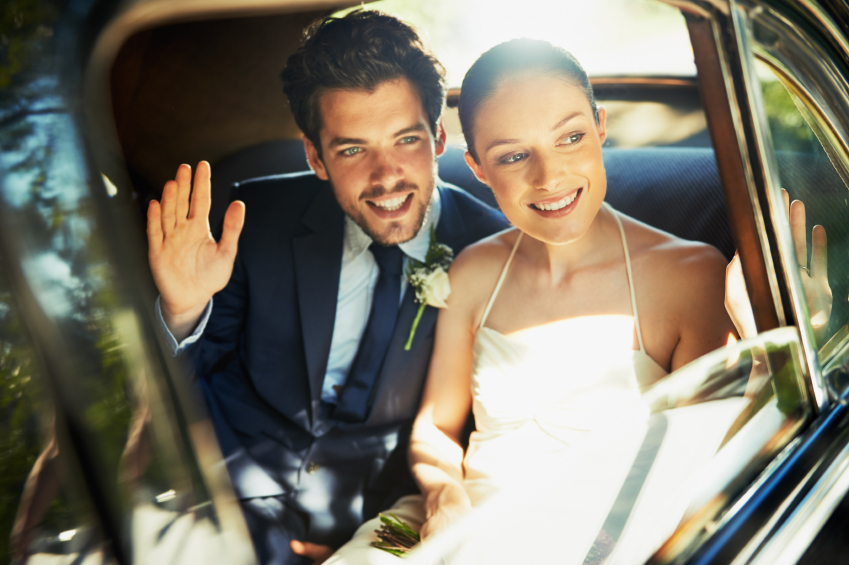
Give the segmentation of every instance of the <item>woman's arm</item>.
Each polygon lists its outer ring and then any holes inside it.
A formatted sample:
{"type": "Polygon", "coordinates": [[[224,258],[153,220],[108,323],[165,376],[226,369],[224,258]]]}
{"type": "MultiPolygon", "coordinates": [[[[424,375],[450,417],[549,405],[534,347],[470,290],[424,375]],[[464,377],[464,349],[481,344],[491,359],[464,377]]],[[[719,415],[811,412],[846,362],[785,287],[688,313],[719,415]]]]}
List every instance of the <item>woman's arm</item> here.
{"type": "Polygon", "coordinates": [[[730,336],[736,336],[736,330],[725,308],[725,280],[726,260],[716,249],[705,245],[696,251],[688,253],[681,266],[676,277],[671,277],[673,285],[669,290],[677,293],[678,306],[674,311],[679,323],[679,340],[674,349],[670,365],[673,371],[701,356],[726,344],[730,336]]]}
{"type": "Polygon", "coordinates": [[[463,487],[463,450],[460,444],[462,432],[470,410],[472,400],[470,387],[475,329],[475,304],[481,284],[474,285],[470,261],[471,249],[459,255],[449,271],[452,292],[447,302],[449,308],[440,310],[437,322],[434,348],[422,402],[413,428],[408,456],[413,475],[424,497],[426,520],[421,532],[422,540],[442,528],[449,522],[470,509],[471,503],[463,487]]]}

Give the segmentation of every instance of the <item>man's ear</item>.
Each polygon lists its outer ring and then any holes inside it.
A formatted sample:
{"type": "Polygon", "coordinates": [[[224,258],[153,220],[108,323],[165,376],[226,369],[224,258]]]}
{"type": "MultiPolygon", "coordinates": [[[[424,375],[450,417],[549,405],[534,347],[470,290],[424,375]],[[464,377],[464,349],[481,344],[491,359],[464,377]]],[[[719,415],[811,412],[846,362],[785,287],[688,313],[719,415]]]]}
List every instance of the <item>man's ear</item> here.
{"type": "Polygon", "coordinates": [[[597,106],[598,116],[598,122],[597,126],[599,135],[600,143],[601,141],[602,145],[606,138],[606,109],[602,106],[597,106]]]}
{"type": "Polygon", "coordinates": [[[444,125],[444,121],[441,115],[437,123],[437,129],[435,143],[435,153],[437,157],[441,156],[444,152],[446,147],[447,140],[447,136],[446,131],[444,125]]]}
{"type": "Polygon", "coordinates": [[[308,163],[311,168],[318,178],[325,181],[330,180],[323,162],[321,159],[315,146],[306,136],[303,140],[308,163]]]}
{"type": "Polygon", "coordinates": [[[466,151],[464,157],[467,164],[474,174],[477,179],[481,182],[489,186],[489,184],[485,178],[482,170],[479,164],[475,162],[474,158],[472,156],[469,151],[466,151]]]}

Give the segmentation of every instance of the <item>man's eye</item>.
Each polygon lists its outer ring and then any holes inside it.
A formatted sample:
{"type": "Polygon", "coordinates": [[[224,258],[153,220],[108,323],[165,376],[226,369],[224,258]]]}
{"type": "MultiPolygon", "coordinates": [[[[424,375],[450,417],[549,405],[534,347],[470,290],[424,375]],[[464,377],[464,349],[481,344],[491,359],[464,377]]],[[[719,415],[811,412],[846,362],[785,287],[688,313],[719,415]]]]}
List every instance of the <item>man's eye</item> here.
{"type": "Polygon", "coordinates": [[[564,138],[561,142],[562,145],[570,145],[578,143],[585,135],[584,133],[578,133],[576,134],[572,134],[564,138]]]}
{"type": "Polygon", "coordinates": [[[509,164],[516,163],[526,158],[528,154],[522,153],[516,153],[502,158],[497,161],[501,164],[509,164]]]}
{"type": "Polygon", "coordinates": [[[352,156],[357,154],[361,151],[361,147],[350,147],[341,151],[340,154],[343,156],[352,156]]]}
{"type": "Polygon", "coordinates": [[[416,136],[406,136],[400,140],[401,145],[402,144],[411,144],[417,142],[420,138],[416,136]]]}

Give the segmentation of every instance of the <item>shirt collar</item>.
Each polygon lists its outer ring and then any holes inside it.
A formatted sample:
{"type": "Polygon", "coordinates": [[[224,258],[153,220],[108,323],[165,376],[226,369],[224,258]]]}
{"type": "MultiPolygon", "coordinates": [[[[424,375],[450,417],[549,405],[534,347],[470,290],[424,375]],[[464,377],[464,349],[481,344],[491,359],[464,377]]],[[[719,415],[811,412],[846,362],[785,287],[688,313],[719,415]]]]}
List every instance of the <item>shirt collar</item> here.
{"type": "MultiPolygon", "coordinates": [[[[419,232],[411,239],[399,245],[400,249],[409,257],[424,262],[430,242],[430,235],[431,225],[436,229],[441,211],[441,201],[438,187],[434,187],[425,220],[419,232]]],[[[346,214],[345,219],[345,229],[343,253],[346,259],[352,259],[357,257],[367,250],[373,240],[346,214]]]]}

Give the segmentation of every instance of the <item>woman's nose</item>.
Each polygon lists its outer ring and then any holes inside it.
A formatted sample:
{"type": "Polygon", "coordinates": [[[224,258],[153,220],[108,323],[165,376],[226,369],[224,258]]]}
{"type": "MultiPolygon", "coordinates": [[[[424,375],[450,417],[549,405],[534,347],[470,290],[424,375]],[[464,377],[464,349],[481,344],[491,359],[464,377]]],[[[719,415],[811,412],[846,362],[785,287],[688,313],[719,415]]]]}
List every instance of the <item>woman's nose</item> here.
{"type": "Polygon", "coordinates": [[[535,188],[547,190],[554,190],[558,185],[560,180],[565,173],[565,165],[558,160],[549,156],[537,154],[533,160],[532,173],[532,183],[535,188]]]}
{"type": "Polygon", "coordinates": [[[390,151],[378,150],[373,153],[374,157],[373,165],[371,175],[371,180],[372,184],[378,184],[382,186],[387,190],[391,190],[398,182],[404,179],[404,174],[403,169],[398,159],[393,156],[390,151]]]}

